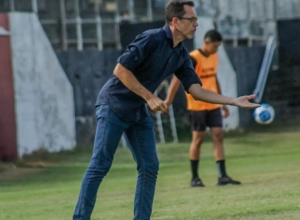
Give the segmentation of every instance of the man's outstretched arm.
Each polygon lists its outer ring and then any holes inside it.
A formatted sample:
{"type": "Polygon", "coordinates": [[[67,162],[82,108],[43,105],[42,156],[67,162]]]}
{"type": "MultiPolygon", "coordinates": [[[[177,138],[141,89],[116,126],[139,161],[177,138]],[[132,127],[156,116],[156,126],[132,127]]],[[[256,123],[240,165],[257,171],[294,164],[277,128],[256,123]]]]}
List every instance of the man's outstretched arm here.
{"type": "Polygon", "coordinates": [[[199,84],[192,84],[189,88],[189,92],[193,97],[196,100],[203,101],[211,103],[227,105],[232,105],[237,106],[243,108],[255,108],[261,106],[258,104],[249,102],[249,100],[254,99],[256,95],[243,96],[236,98],[232,98],[224,96],[221,95],[207,90],[202,88],[199,84]]]}

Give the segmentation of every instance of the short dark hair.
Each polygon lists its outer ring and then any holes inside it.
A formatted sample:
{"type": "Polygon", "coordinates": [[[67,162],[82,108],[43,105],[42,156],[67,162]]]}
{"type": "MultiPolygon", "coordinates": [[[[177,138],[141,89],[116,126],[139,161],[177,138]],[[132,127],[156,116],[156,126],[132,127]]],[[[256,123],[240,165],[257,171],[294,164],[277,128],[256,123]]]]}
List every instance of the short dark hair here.
{"type": "Polygon", "coordinates": [[[221,42],[223,40],[222,36],[217,30],[213,29],[214,30],[210,30],[206,32],[204,39],[208,39],[212,42],[221,42]]]}
{"type": "Polygon", "coordinates": [[[192,7],[194,7],[194,3],[193,1],[181,0],[173,0],[169,2],[166,8],[165,15],[165,21],[168,25],[169,24],[171,23],[173,18],[175,17],[182,18],[184,15],[185,14],[184,5],[188,5],[192,7]]]}

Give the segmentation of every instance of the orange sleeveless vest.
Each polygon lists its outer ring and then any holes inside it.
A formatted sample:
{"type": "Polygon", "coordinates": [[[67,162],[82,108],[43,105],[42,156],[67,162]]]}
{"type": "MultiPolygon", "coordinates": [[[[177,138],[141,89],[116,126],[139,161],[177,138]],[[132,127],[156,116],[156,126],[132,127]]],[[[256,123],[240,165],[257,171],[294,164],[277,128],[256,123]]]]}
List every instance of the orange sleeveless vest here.
{"type": "MultiPolygon", "coordinates": [[[[204,55],[201,51],[197,49],[191,52],[190,55],[196,62],[196,64],[195,71],[201,80],[202,84],[202,88],[209,90],[213,92],[218,93],[216,77],[218,64],[218,56],[216,53],[209,56],[204,55]]],[[[194,99],[190,94],[186,93],[187,103],[187,109],[193,111],[198,111],[211,110],[216,109],[220,107],[220,105],[199,101],[194,100],[194,99]]]]}

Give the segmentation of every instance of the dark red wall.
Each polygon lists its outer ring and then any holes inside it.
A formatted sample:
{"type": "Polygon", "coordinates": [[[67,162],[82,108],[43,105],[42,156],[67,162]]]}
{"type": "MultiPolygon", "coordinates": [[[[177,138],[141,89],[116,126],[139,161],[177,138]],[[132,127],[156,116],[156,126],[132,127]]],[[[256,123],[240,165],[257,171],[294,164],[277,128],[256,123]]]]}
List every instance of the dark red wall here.
{"type": "MultiPolygon", "coordinates": [[[[14,92],[12,62],[11,51],[10,36],[0,36],[0,161],[9,161],[17,159],[17,142],[16,131],[15,108],[14,92]]],[[[9,31],[9,18],[8,14],[0,14],[0,26],[9,31]]]]}

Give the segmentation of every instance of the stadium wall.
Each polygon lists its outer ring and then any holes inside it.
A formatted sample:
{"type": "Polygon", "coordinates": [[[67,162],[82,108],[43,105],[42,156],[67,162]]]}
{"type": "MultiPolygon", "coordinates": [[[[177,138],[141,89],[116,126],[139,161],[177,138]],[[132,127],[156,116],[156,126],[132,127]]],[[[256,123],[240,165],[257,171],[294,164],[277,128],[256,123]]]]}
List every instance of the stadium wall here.
{"type": "MultiPolygon", "coordinates": [[[[225,47],[226,53],[228,56],[236,73],[237,85],[237,96],[240,96],[252,94],[256,86],[257,81],[264,54],[265,48],[264,46],[258,46],[254,47],[225,47]]],[[[253,119],[252,114],[253,114],[253,110],[239,108],[239,128],[245,128],[249,127],[253,123],[253,119]]]]}
{"type": "Polygon", "coordinates": [[[0,107],[1,105],[0,112],[0,160],[5,161],[12,159],[16,159],[17,157],[16,127],[15,112],[14,92],[13,79],[13,74],[11,56],[11,43],[9,33],[10,28],[9,25],[9,19],[8,14],[0,14],[0,27],[1,31],[0,36],[0,107]]]}
{"type": "Polygon", "coordinates": [[[266,85],[266,89],[262,101],[263,102],[271,104],[274,108],[276,113],[275,121],[271,124],[274,126],[278,126],[280,127],[288,125],[298,125],[300,121],[300,63],[297,65],[280,67],[278,70],[271,71],[268,79],[266,85]]]}
{"type": "Polygon", "coordinates": [[[103,51],[64,51],[57,52],[57,56],[67,76],[73,87],[74,99],[75,100],[74,107],[75,107],[77,144],[82,145],[93,143],[96,123],[95,118],[95,104],[97,96],[101,88],[111,75],[116,64],[117,58],[120,56],[121,52],[117,50],[105,50],[103,51]]]}
{"type": "Polygon", "coordinates": [[[42,149],[52,152],[56,152],[61,150],[72,149],[76,144],[73,90],[71,85],[66,76],[38,19],[34,13],[21,13],[16,12],[4,15],[8,18],[10,29],[10,39],[5,41],[5,47],[10,48],[10,52],[0,51],[2,59],[6,59],[7,66],[1,71],[1,75],[6,76],[7,82],[6,97],[0,96],[0,103],[4,102],[9,104],[9,110],[5,110],[10,113],[11,118],[9,122],[7,120],[8,115],[0,114],[1,122],[6,120],[6,123],[0,127],[0,133],[7,133],[13,140],[5,142],[1,141],[2,145],[1,156],[0,160],[4,158],[12,160],[35,151],[42,149]],[[13,155],[6,152],[13,151],[13,155]],[[11,144],[11,142],[16,142],[16,144],[11,144]]]}

